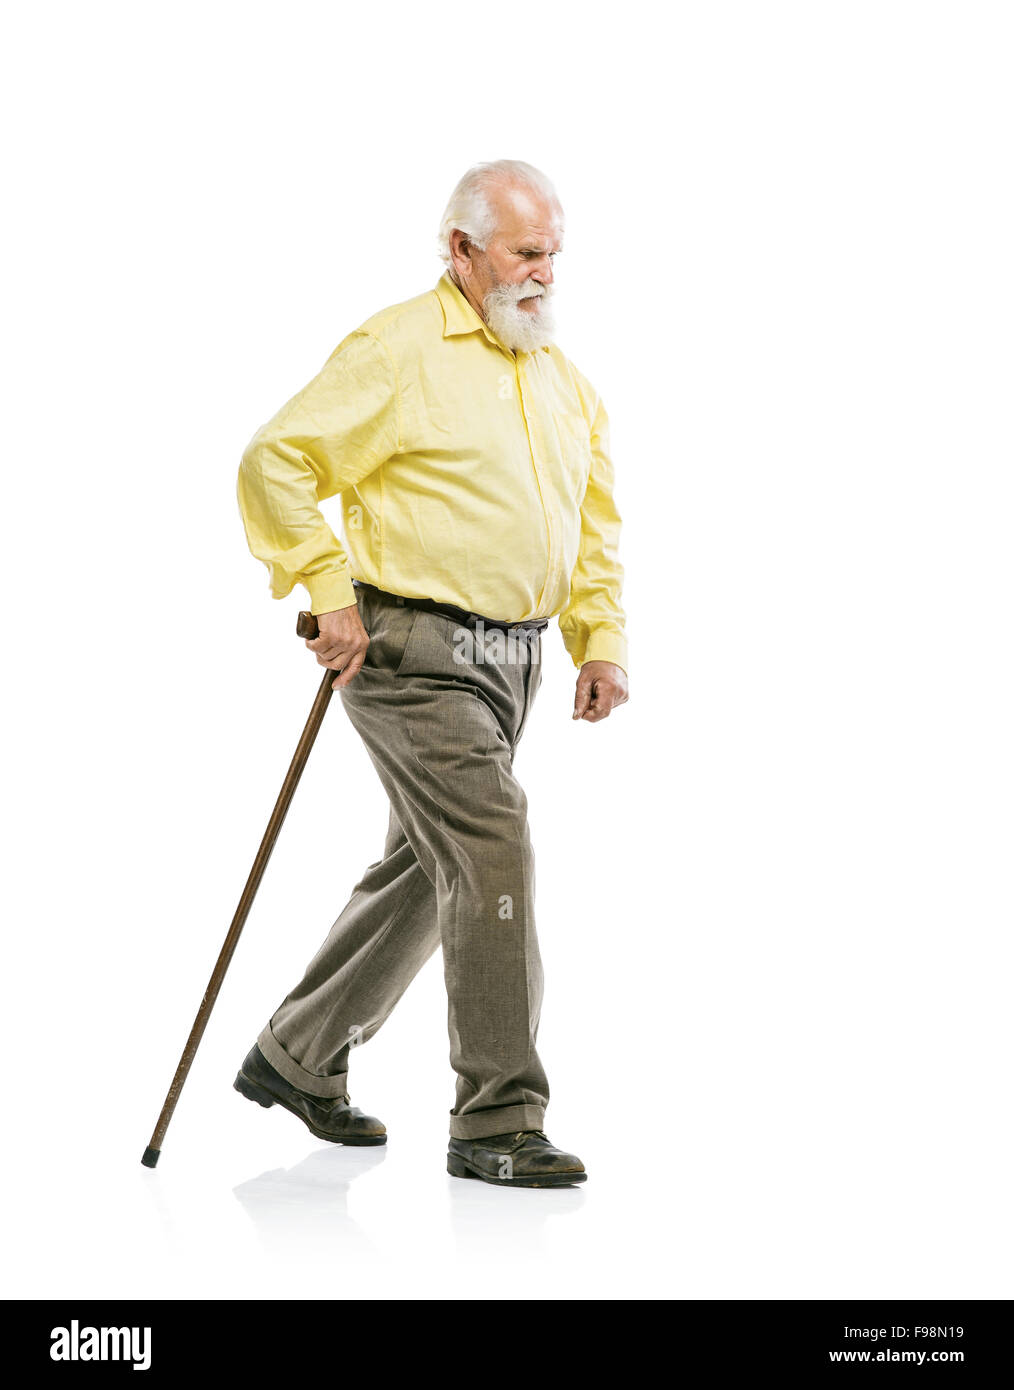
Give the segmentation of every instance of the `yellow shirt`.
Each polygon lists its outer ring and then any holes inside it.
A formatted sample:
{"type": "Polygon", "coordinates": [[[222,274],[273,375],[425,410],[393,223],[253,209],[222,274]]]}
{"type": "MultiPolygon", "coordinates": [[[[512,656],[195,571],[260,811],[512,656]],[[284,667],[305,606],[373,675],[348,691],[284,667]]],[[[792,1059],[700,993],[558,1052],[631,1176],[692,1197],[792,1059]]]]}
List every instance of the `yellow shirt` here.
{"type": "Polygon", "coordinates": [[[251,552],[268,566],[272,597],[283,598],[301,581],[316,615],[356,603],[352,577],[397,594],[430,598],[508,622],[558,615],[562,637],[576,666],[596,658],[627,667],[625,616],[620,604],[623,571],[616,556],[621,520],[614,505],[607,413],[595,389],[555,345],[515,353],[505,347],[445,272],[432,290],[380,311],[343,339],[317,375],[254,434],[241,457],[236,496],[251,552]],[[344,548],[317,507],[319,500],[341,496],[344,548]]]}

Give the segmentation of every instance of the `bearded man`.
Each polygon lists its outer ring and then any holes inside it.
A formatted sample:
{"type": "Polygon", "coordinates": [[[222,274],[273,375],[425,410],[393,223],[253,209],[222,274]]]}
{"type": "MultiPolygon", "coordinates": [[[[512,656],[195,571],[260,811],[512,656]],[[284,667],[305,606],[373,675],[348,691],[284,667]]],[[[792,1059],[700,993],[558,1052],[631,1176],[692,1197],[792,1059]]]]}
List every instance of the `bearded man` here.
{"type": "Polygon", "coordinates": [[[233,1083],[249,1099],[290,1110],[319,1138],[351,1145],[386,1143],[386,1126],[350,1104],[348,1074],[351,1052],[376,1034],[421,966],[442,947],[455,1101],[449,1120],[448,1172],[505,1186],[564,1186],[586,1180],[585,1164],[551,1142],[543,1129],[550,1088],[535,1046],[544,987],[534,913],[534,866],[525,795],[513,772],[513,758],[541,681],[541,633],[554,615],[577,673],[573,718],[597,723],[628,698],[625,619],[606,411],[596,390],[553,342],[554,261],[563,247],[563,210],[551,182],[527,162],[503,160],[471,167],[452,193],[439,230],[439,251],[446,268],[433,289],[378,312],[342,339],[317,376],[257,431],[243,453],[236,493],[249,548],[267,567],[275,599],[304,584],[320,633],[306,643],[320,665],[340,673],[333,682],[390,799],[390,818],[383,856],[366,870],[307,971],[266,1023],[233,1083]],[[345,545],[338,541],[317,504],[340,495],[345,545]]]}

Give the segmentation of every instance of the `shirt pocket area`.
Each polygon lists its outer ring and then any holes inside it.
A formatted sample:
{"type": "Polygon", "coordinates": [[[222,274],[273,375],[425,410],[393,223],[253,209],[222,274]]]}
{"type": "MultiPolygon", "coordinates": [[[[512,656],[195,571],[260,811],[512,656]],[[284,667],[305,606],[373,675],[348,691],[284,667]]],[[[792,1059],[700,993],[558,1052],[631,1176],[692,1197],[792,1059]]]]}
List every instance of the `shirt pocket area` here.
{"type": "Polygon", "coordinates": [[[586,489],[591,467],[591,447],[589,426],[581,413],[554,411],[553,416],[559,442],[564,476],[569,491],[580,503],[586,489]]]}

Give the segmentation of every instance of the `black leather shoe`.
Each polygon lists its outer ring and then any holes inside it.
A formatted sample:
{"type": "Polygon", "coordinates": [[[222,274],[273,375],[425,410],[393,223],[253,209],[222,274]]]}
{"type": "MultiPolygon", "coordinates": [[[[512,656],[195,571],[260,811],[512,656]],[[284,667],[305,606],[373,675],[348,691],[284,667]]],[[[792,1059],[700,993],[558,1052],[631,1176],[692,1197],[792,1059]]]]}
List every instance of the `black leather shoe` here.
{"type": "Polygon", "coordinates": [[[382,1145],[386,1143],[386,1128],[381,1121],[350,1106],[347,1094],[337,1098],[318,1097],[302,1091],[293,1086],[272,1067],[255,1044],[244,1061],[233,1084],[242,1095],[266,1108],[277,1103],[302,1120],[310,1131],[318,1138],[347,1145],[382,1145]]]}
{"type": "Polygon", "coordinates": [[[556,1187],[570,1185],[586,1181],[587,1173],[580,1159],[553,1146],[543,1131],[522,1131],[468,1140],[450,1138],[446,1170],[455,1177],[476,1178],[504,1187],[556,1187]]]}

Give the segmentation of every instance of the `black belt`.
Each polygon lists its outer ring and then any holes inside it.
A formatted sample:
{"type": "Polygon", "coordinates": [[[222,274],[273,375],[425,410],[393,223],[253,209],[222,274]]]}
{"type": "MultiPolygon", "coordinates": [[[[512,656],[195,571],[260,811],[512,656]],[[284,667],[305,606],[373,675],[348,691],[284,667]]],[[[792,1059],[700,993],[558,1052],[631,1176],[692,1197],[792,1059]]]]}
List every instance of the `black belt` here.
{"type": "Polygon", "coordinates": [[[443,615],[470,626],[481,622],[485,628],[492,628],[508,632],[520,630],[541,632],[548,627],[548,619],[532,620],[514,622],[492,619],[450,604],[440,603],[428,598],[419,598],[393,594],[354,578],[353,583],[356,589],[367,590],[392,600],[401,605],[443,615]]]}

